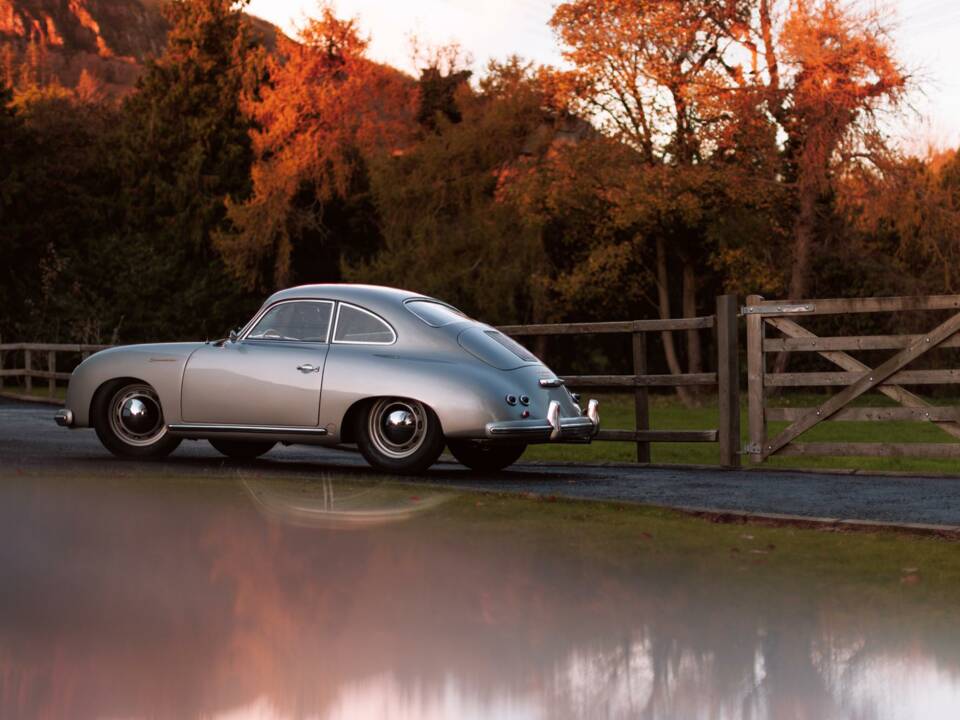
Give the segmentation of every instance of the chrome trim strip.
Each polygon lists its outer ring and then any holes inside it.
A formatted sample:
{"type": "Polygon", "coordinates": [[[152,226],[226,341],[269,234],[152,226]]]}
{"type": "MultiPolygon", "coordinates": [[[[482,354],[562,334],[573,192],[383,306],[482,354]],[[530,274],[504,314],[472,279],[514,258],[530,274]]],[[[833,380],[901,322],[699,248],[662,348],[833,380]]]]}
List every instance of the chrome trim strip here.
{"type": "Polygon", "coordinates": [[[215,433],[213,434],[234,432],[245,433],[273,434],[286,435],[312,435],[321,436],[329,434],[325,428],[284,427],[280,426],[234,425],[209,424],[169,424],[168,429],[172,432],[192,433],[194,432],[215,433]]]}
{"type": "Polygon", "coordinates": [[[562,378],[540,378],[538,382],[539,386],[543,388],[554,388],[562,386],[566,383],[562,378]]]}
{"type": "Polygon", "coordinates": [[[349,303],[341,301],[337,301],[336,315],[333,326],[333,333],[331,337],[331,344],[358,345],[379,345],[384,346],[396,344],[398,337],[396,331],[390,323],[384,318],[371,311],[359,306],[349,303]],[[336,340],[336,332],[338,328],[341,311],[344,306],[347,306],[371,316],[383,323],[391,332],[394,338],[389,342],[368,341],[336,340]]]}
{"type": "MultiPolygon", "coordinates": [[[[330,314],[328,318],[328,324],[326,337],[323,342],[315,341],[296,341],[297,343],[318,344],[329,344],[331,337],[331,333],[333,322],[333,313],[336,302],[332,300],[301,298],[293,298],[278,301],[260,310],[248,324],[244,328],[238,338],[238,341],[246,340],[248,335],[254,329],[261,318],[268,312],[279,305],[297,302],[303,302],[322,303],[330,305],[330,314]]],[[[272,340],[268,338],[251,338],[252,341],[274,342],[287,343],[293,343],[294,341],[272,340]]]]}

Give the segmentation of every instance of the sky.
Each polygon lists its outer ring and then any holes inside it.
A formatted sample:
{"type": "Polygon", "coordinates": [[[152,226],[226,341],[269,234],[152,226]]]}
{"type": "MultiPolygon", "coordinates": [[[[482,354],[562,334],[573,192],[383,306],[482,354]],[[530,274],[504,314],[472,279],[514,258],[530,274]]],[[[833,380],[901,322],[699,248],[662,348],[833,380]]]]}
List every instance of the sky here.
{"type": "MultiPolygon", "coordinates": [[[[339,0],[333,4],[338,16],[358,17],[362,30],[371,38],[370,57],[413,73],[411,40],[414,36],[425,48],[456,42],[473,58],[473,69],[480,71],[490,58],[502,59],[514,53],[538,63],[561,65],[560,51],[547,24],[557,0],[359,0],[339,0]]],[[[891,127],[906,148],[920,153],[928,146],[957,147],[960,141],[960,0],[855,0],[865,7],[881,6],[894,16],[893,39],[901,59],[915,76],[921,89],[910,97],[911,111],[891,127]]],[[[292,35],[307,12],[316,14],[317,0],[251,0],[249,11],[278,25],[292,35]]]]}

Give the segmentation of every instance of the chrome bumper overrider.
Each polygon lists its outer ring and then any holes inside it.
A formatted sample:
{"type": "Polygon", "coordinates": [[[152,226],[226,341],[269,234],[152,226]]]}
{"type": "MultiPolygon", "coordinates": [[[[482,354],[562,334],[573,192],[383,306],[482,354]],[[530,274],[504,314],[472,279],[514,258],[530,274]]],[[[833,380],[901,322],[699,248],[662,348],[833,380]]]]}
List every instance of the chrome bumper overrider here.
{"type": "Polygon", "coordinates": [[[527,442],[588,442],[600,431],[599,401],[590,399],[586,415],[575,417],[559,417],[560,407],[558,401],[550,401],[546,420],[537,419],[495,422],[486,425],[486,435],[492,439],[521,439],[527,442]]]}
{"type": "Polygon", "coordinates": [[[61,409],[56,412],[54,418],[58,426],[65,427],[69,427],[73,425],[74,420],[72,412],[68,409],[61,409]]]}

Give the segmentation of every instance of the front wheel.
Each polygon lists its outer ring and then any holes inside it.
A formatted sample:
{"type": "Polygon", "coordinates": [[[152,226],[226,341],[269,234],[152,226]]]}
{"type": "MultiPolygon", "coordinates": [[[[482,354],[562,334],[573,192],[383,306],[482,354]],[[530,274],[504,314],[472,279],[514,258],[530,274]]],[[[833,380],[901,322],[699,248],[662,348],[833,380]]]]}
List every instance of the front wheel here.
{"type": "Polygon", "coordinates": [[[103,445],[112,453],[120,457],[145,459],[165,457],[180,445],[181,439],[170,435],[165,422],[159,397],[154,389],[148,384],[133,380],[120,380],[109,383],[97,393],[92,410],[93,423],[97,434],[103,445]]]}
{"type": "Polygon", "coordinates": [[[276,443],[269,441],[246,441],[221,438],[211,438],[207,440],[218,452],[232,459],[239,460],[252,460],[263,455],[272,449],[276,443]]]}
{"type": "Polygon", "coordinates": [[[446,442],[454,457],[462,464],[475,471],[486,472],[497,472],[511,465],[519,459],[526,449],[526,444],[494,444],[462,439],[458,440],[450,439],[446,442]]]}
{"type": "Polygon", "coordinates": [[[401,474],[415,474],[425,471],[437,460],[444,447],[444,439],[439,420],[432,410],[418,401],[399,398],[382,398],[371,403],[365,413],[359,413],[356,431],[357,443],[362,454],[371,465],[381,470],[401,474]]]}

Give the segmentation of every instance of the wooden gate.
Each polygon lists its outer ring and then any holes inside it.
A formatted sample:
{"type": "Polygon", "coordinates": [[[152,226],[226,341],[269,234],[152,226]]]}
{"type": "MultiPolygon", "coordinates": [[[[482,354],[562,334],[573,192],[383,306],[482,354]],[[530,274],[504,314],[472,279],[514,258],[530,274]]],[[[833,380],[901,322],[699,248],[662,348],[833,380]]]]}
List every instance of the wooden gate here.
{"type": "Polygon", "coordinates": [[[960,444],[955,442],[933,443],[878,443],[796,442],[801,435],[825,420],[869,421],[908,420],[934,423],[951,436],[960,439],[960,407],[935,405],[902,386],[912,385],[960,384],[960,369],[906,369],[936,347],[960,347],[960,295],[941,296],[833,299],[792,302],[767,300],[753,294],[741,311],[747,326],[748,402],[749,441],[744,450],[758,463],[775,454],[790,455],[960,457],[960,444]],[[947,319],[921,334],[820,337],[799,323],[812,316],[872,313],[898,313],[907,311],[953,311],[947,319]],[[838,368],[829,372],[767,373],[767,354],[815,352],[838,368]],[[816,407],[770,407],[771,388],[843,387],[816,407]],[[853,401],[874,389],[897,403],[895,407],[852,407],[853,401]],[[896,350],[888,359],[873,368],[847,353],[870,350],[896,350]],[[786,428],[770,438],[767,421],[788,421],[786,428]],[[777,330],[777,337],[767,337],[767,330],[777,330]]]}

